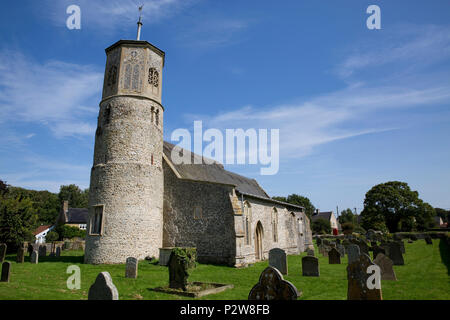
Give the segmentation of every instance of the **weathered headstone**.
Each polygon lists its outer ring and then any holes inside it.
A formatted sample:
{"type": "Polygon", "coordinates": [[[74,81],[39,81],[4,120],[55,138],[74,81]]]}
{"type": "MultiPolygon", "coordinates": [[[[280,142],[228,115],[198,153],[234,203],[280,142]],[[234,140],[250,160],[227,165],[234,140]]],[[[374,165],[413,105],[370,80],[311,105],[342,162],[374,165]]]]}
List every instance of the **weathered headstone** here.
{"type": "Polygon", "coordinates": [[[284,275],[288,275],[288,266],[286,252],[283,250],[278,248],[274,248],[269,251],[269,266],[271,266],[277,269],[284,275]]]}
{"type": "Polygon", "coordinates": [[[111,276],[108,272],[101,272],[97,277],[93,285],[90,287],[88,295],[88,300],[119,300],[119,296],[118,291],[114,284],[113,284],[111,276]]]}
{"type": "Polygon", "coordinates": [[[57,246],[56,249],[55,255],[56,257],[60,257],[61,253],[61,246],[57,246]]]}
{"type": "Polygon", "coordinates": [[[174,248],[169,259],[168,268],[169,266],[169,287],[173,289],[181,289],[185,292],[187,289],[187,280],[189,276],[189,269],[195,266],[195,249],[183,248],[174,248]]]}
{"type": "Polygon", "coordinates": [[[393,261],[394,265],[404,265],[404,260],[401,252],[401,248],[399,243],[397,242],[392,242],[390,243],[389,244],[389,252],[388,254],[389,258],[393,261]]]}
{"type": "Polygon", "coordinates": [[[7,245],[5,243],[1,243],[0,246],[0,263],[1,263],[6,260],[5,259],[7,249],[7,245]]]}
{"type": "Polygon", "coordinates": [[[319,236],[316,240],[317,246],[320,246],[322,244],[322,240],[319,236]]]}
{"type": "Polygon", "coordinates": [[[252,300],[296,300],[300,295],[297,290],[297,289],[293,284],[286,280],[284,280],[283,275],[275,268],[268,266],[261,274],[258,283],[252,288],[247,299],[252,300]]]}
{"type": "Polygon", "coordinates": [[[393,267],[393,261],[387,257],[387,256],[382,253],[379,253],[376,258],[377,259],[374,259],[373,263],[379,266],[381,271],[381,280],[391,280],[395,281],[397,280],[393,267]]]}
{"type": "Polygon", "coordinates": [[[315,251],[312,249],[308,248],[306,251],[308,256],[315,256],[315,251]]]}
{"type": "Polygon", "coordinates": [[[336,248],[340,254],[342,258],[343,257],[345,256],[345,246],[341,244],[337,244],[336,247],[336,248]]]}
{"type": "Polygon", "coordinates": [[[45,257],[47,252],[47,248],[46,245],[40,245],[39,248],[39,256],[41,257],[45,257]]]}
{"type": "Polygon", "coordinates": [[[23,247],[19,246],[17,251],[16,260],[17,263],[24,263],[24,261],[25,251],[23,247]]]}
{"type": "Polygon", "coordinates": [[[403,240],[400,240],[396,241],[400,246],[401,253],[404,254],[405,254],[405,248],[403,240]]]}
{"type": "Polygon", "coordinates": [[[384,248],[380,246],[374,246],[373,249],[373,257],[375,260],[377,256],[380,252],[381,253],[385,255],[386,255],[386,252],[384,248]]]}
{"type": "Polygon", "coordinates": [[[31,253],[31,257],[30,259],[31,263],[36,264],[38,264],[39,256],[39,254],[37,250],[34,250],[32,254],[31,253]]]}
{"type": "Polygon", "coordinates": [[[2,267],[1,274],[0,282],[9,282],[10,280],[10,275],[11,263],[8,261],[6,261],[2,263],[2,267]]]}
{"type": "Polygon", "coordinates": [[[432,245],[432,238],[429,236],[427,236],[424,238],[427,245],[432,245]]]}
{"type": "Polygon", "coordinates": [[[336,248],[333,248],[328,252],[329,264],[341,264],[340,254],[336,248]]]}
{"type": "Polygon", "coordinates": [[[128,278],[137,278],[138,272],[138,261],[137,259],[133,257],[130,257],[126,259],[126,268],[125,277],[128,278]]]}
{"type": "Polygon", "coordinates": [[[302,275],[305,276],[320,276],[319,263],[319,262],[318,258],[310,256],[304,256],[306,257],[302,257],[302,275]]]}
{"type": "Polygon", "coordinates": [[[359,259],[353,262],[347,266],[347,275],[348,283],[347,300],[382,300],[381,286],[379,290],[375,288],[371,289],[368,288],[367,283],[368,278],[373,274],[367,272],[368,267],[374,265],[367,254],[362,253],[359,257],[359,259]]]}
{"type": "Polygon", "coordinates": [[[346,247],[346,252],[348,256],[348,264],[350,264],[354,262],[355,261],[359,260],[360,252],[360,248],[359,246],[354,244],[351,244],[346,247]]]}

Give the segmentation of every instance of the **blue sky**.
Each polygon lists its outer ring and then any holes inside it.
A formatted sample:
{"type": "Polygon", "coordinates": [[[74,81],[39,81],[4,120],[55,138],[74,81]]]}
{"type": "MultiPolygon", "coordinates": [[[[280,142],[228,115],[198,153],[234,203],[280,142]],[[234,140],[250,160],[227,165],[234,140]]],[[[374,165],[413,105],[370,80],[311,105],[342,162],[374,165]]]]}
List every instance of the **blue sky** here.
{"type": "Polygon", "coordinates": [[[450,13],[448,1],[313,1],[287,0],[283,1],[131,0],[90,1],[86,0],[38,1],[25,0],[19,3],[9,2],[3,3],[0,17],[0,178],[13,185],[57,192],[60,185],[74,183],[84,188],[88,187],[93,155],[94,138],[105,65],[105,48],[120,39],[136,39],[137,3],[145,3],[142,37],[167,53],[163,81],[164,129],[165,139],[169,141],[171,132],[178,128],[192,129],[194,120],[202,120],[205,128],[280,128],[280,169],[277,175],[260,176],[260,165],[226,165],[228,169],[256,179],[271,196],[298,193],[308,197],[322,211],[348,208],[362,209],[365,193],[375,184],[393,180],[405,181],[426,201],[436,207],[450,208],[450,13]],[[381,9],[381,30],[370,30],[366,27],[367,7],[376,3],[381,9]],[[66,9],[71,3],[81,7],[81,30],[68,30],[66,9]]]}

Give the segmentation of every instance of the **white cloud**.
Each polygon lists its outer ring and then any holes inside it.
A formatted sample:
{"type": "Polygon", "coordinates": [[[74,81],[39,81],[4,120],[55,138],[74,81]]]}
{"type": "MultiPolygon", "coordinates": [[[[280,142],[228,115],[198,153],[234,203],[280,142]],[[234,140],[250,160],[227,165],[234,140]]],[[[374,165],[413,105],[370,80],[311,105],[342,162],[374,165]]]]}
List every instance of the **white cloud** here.
{"type": "Polygon", "coordinates": [[[92,135],[95,130],[95,125],[92,121],[92,114],[100,98],[103,74],[91,66],[84,66],[57,61],[49,61],[45,63],[38,63],[29,58],[24,56],[20,52],[4,51],[0,53],[0,123],[23,122],[30,122],[43,124],[48,126],[55,136],[60,137],[71,135],[92,135]]]}

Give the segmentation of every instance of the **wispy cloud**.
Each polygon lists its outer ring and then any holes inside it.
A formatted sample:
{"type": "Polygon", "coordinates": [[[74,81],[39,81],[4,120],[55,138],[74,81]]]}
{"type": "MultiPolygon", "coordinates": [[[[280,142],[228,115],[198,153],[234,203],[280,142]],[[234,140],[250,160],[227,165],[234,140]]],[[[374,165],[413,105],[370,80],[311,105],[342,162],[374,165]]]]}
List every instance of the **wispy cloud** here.
{"type": "Polygon", "coordinates": [[[43,63],[38,63],[16,51],[1,51],[0,56],[0,123],[23,122],[30,122],[45,125],[58,137],[62,137],[70,135],[91,135],[95,130],[95,125],[92,121],[91,116],[97,105],[100,97],[103,74],[93,67],[77,65],[59,61],[50,61],[43,63]]]}

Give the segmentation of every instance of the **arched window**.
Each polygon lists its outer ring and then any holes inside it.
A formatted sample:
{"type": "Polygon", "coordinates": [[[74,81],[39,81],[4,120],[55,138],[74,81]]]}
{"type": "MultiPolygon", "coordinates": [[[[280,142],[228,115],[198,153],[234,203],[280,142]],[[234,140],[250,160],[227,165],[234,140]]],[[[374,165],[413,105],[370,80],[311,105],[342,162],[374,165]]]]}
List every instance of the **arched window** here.
{"type": "Polygon", "coordinates": [[[243,215],[244,221],[245,241],[246,245],[250,245],[251,243],[251,207],[248,201],[245,201],[244,204],[244,213],[243,215]]]}
{"type": "Polygon", "coordinates": [[[273,236],[273,240],[274,242],[278,242],[278,212],[276,208],[273,208],[272,213],[272,220],[273,236]]]}
{"type": "Polygon", "coordinates": [[[155,116],[155,122],[156,126],[159,126],[159,109],[156,109],[155,116]]]}
{"type": "Polygon", "coordinates": [[[151,123],[155,122],[154,121],[154,115],[155,109],[152,105],[151,110],[151,123]]]}
{"type": "Polygon", "coordinates": [[[159,84],[159,75],[158,71],[154,68],[150,68],[149,71],[148,79],[148,83],[154,87],[157,88],[159,84]]]}

